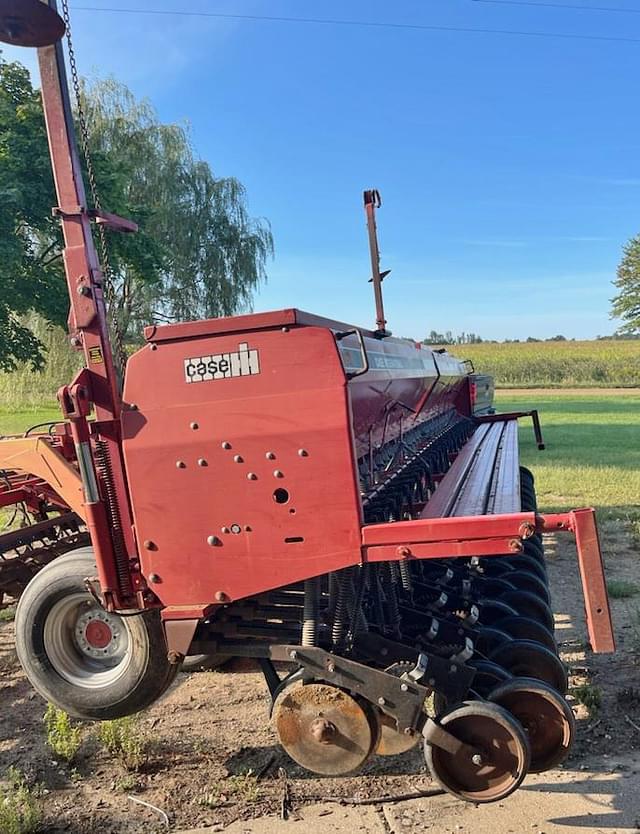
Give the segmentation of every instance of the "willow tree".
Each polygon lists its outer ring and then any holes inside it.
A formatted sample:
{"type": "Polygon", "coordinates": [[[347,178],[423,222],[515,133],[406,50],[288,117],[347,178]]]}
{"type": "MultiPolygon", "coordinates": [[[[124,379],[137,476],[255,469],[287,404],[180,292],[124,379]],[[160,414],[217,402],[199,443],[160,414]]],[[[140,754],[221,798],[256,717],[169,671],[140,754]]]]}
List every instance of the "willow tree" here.
{"type": "MultiPolygon", "coordinates": [[[[84,87],[83,99],[96,178],[103,208],[138,221],[140,232],[134,235],[109,234],[109,250],[120,320],[130,339],[138,338],[143,325],[155,322],[232,314],[250,308],[252,296],[266,276],[266,264],[274,248],[268,222],[251,218],[247,212],[245,191],[237,179],[216,177],[207,163],[196,158],[187,133],[182,126],[161,123],[149,101],[138,101],[125,86],[111,79],[84,87]]],[[[68,305],[61,256],[62,239],[59,226],[49,210],[56,204],[39,93],[32,86],[27,70],[21,64],[4,62],[0,54],[0,370],[12,370],[18,362],[29,361],[36,367],[43,361],[43,345],[25,324],[25,316],[33,310],[50,322],[63,325],[68,305]]]]}
{"type": "Polygon", "coordinates": [[[208,164],[194,156],[187,131],[181,125],[160,123],[150,102],[137,100],[124,85],[110,78],[84,87],[83,96],[92,151],[101,160],[109,160],[110,178],[101,184],[114,203],[123,198],[141,227],[142,238],[113,239],[114,268],[121,319],[129,333],[153,320],[178,320],[229,315],[250,308],[254,291],[266,277],[266,263],[274,248],[268,223],[248,216],[245,189],[235,177],[216,178],[208,164]],[[129,248],[137,245],[147,258],[146,270],[139,257],[129,258],[129,248]]]}
{"type": "Polygon", "coordinates": [[[624,247],[623,256],[617,270],[617,277],[614,284],[619,291],[612,301],[612,317],[620,318],[623,322],[620,333],[630,335],[640,334],[640,234],[630,240],[624,247]]]}

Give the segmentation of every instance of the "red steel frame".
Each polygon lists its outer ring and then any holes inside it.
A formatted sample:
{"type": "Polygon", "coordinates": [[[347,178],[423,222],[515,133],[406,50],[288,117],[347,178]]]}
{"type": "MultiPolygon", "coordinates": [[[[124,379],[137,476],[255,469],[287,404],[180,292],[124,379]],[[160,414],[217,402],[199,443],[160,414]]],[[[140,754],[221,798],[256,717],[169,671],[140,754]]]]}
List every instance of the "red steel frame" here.
{"type": "MultiPolygon", "coordinates": [[[[58,393],[64,416],[69,420],[85,493],[86,519],[94,548],[104,603],[110,610],[158,605],[158,601],[147,590],[140,573],[129,489],[123,464],[121,420],[123,403],[110,344],[103,290],[103,277],[94,246],[73,129],[62,47],[58,44],[38,49],[44,107],[60,217],[65,239],[64,261],[71,307],[69,323],[73,343],[83,349],[86,366],[70,386],[66,386],[58,393]],[[114,489],[122,524],[128,565],[136,595],[123,593],[106,507],[98,488],[92,443],[99,437],[106,445],[110,456],[114,489]],[[93,408],[96,421],[87,420],[93,408]]],[[[595,651],[612,651],[614,644],[594,510],[584,509],[562,514],[519,514],[428,519],[362,526],[358,554],[360,562],[372,561],[519,554],[522,550],[522,541],[536,532],[571,531],[576,537],[591,642],[595,651]]],[[[380,286],[379,255],[375,238],[375,208],[380,198],[372,191],[365,198],[374,275],[378,336],[387,336],[380,286]]],[[[202,616],[216,606],[212,604],[187,606],[164,614],[175,623],[202,616]]],[[[180,640],[172,637],[179,629],[168,629],[170,648],[179,644],[183,653],[185,636],[192,632],[187,621],[180,640]]],[[[122,230],[131,230],[132,225],[106,214],[96,219],[122,230]]],[[[481,423],[505,419],[505,414],[479,418],[481,423]]],[[[530,411],[540,446],[538,414],[530,411]]],[[[56,0],[48,0],[49,7],[56,11],[56,0]]],[[[200,324],[184,325],[197,331],[200,324]]]]}

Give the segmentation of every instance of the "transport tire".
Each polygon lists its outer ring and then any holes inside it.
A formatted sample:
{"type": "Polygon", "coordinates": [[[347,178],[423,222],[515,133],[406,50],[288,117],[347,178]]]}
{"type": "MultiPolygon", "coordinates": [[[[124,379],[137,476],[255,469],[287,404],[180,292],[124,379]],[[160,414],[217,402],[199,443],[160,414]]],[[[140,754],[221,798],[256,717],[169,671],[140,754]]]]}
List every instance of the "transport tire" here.
{"type": "Polygon", "coordinates": [[[97,572],[91,548],[82,548],[63,555],[42,569],[29,583],[18,604],[15,620],[16,648],[19,659],[32,685],[44,698],[75,717],[88,720],[104,720],[122,717],[142,710],[158,699],[173,681],[179,666],[168,662],[166,643],[158,610],[125,617],[105,612],[85,589],[85,579],[97,572]]]}
{"type": "Polygon", "coordinates": [[[424,750],[425,760],[432,775],[446,791],[460,799],[476,803],[485,803],[503,800],[519,787],[528,771],[530,762],[529,744],[523,728],[509,712],[495,704],[476,702],[464,702],[439,717],[438,723],[455,737],[477,750],[478,763],[466,752],[452,753],[430,744],[425,739],[424,750]]]}
{"type": "Polygon", "coordinates": [[[220,668],[231,659],[231,655],[217,654],[199,654],[195,655],[188,655],[181,664],[180,671],[187,673],[193,673],[203,671],[215,670],[220,668]]]}

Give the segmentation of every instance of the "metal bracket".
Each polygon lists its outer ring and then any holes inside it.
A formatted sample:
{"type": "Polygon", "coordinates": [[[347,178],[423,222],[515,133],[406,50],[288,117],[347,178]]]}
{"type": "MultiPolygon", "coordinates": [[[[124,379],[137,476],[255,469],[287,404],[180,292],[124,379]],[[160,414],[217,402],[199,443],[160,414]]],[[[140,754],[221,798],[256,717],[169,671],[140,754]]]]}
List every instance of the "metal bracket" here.
{"type": "Polygon", "coordinates": [[[416,683],[332,654],[319,648],[293,645],[275,645],[270,647],[270,659],[298,663],[305,671],[306,680],[321,680],[362,696],[372,703],[377,705],[384,713],[394,718],[399,732],[408,732],[418,730],[424,717],[423,705],[431,690],[416,683]]]}

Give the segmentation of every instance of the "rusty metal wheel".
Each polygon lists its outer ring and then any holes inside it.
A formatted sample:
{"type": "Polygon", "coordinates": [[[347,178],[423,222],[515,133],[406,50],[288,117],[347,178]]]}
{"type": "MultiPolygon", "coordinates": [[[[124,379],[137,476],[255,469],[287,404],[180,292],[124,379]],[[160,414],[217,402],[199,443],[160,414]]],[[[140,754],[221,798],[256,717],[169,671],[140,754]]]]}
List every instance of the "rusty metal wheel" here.
{"type": "MultiPolygon", "coordinates": [[[[395,721],[392,717],[378,710],[378,718],[380,726],[380,736],[375,751],[376,755],[387,756],[399,755],[408,751],[418,744],[420,738],[420,734],[407,734],[399,732],[395,721]]],[[[400,678],[416,666],[413,662],[397,662],[384,670],[388,673],[400,678]]]]}
{"type": "Polygon", "coordinates": [[[515,678],[510,681],[497,687],[488,696],[489,701],[505,708],[518,720],[526,732],[531,751],[530,772],[541,772],[551,769],[564,761],[569,754],[575,734],[575,719],[572,711],[565,699],[549,686],[538,680],[526,678],[515,678]]]}
{"type": "Polygon", "coordinates": [[[282,747],[293,760],[306,769],[319,774],[330,776],[339,776],[355,771],[364,764],[373,752],[378,742],[380,732],[374,708],[338,688],[324,683],[303,684],[298,682],[283,690],[276,700],[273,710],[273,721],[282,747]]]}
{"type": "Polygon", "coordinates": [[[476,753],[465,749],[453,753],[437,747],[425,741],[424,752],[427,765],[432,775],[446,791],[461,799],[476,803],[486,803],[502,800],[518,788],[528,771],[530,756],[528,741],[522,728],[510,713],[495,704],[476,702],[465,702],[439,717],[438,723],[456,738],[473,748],[476,753]]]}

